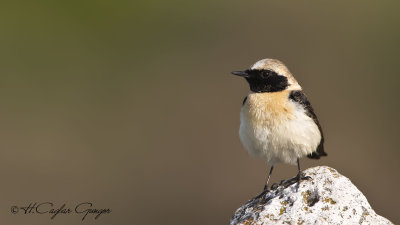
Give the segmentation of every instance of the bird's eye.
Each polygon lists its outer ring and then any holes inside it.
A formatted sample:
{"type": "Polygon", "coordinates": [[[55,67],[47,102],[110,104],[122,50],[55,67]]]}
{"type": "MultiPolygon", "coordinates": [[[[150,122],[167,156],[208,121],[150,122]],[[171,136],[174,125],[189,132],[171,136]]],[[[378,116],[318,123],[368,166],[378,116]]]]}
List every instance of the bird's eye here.
{"type": "Polygon", "coordinates": [[[262,71],[261,75],[262,73],[262,77],[264,77],[264,78],[269,76],[270,72],[271,71],[266,70],[262,71]]]}

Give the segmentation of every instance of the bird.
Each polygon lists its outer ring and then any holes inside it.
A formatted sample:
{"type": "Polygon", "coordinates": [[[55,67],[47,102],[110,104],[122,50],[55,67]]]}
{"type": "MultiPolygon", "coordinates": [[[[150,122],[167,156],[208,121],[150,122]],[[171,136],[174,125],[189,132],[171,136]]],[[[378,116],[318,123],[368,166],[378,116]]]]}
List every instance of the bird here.
{"type": "Polygon", "coordinates": [[[257,61],[248,69],[240,71],[233,71],[232,74],[242,77],[246,80],[250,88],[249,92],[243,101],[240,113],[240,121],[239,136],[242,144],[247,151],[252,156],[262,158],[270,167],[267,179],[264,188],[263,193],[268,192],[268,184],[275,165],[281,163],[293,165],[297,165],[297,191],[302,177],[300,165],[300,158],[307,156],[312,159],[319,159],[327,154],[324,150],[324,138],[323,131],[311,104],[307,98],[301,87],[287,67],[280,60],[267,58],[257,61]]]}

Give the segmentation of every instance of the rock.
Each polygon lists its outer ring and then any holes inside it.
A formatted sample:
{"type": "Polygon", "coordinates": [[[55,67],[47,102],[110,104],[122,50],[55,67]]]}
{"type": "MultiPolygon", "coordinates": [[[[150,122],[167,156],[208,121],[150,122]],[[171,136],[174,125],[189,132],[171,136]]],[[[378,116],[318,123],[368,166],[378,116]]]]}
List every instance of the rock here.
{"type": "Polygon", "coordinates": [[[303,172],[306,177],[303,177],[297,192],[296,190],[297,184],[295,178],[282,181],[280,185],[276,185],[268,192],[252,199],[238,209],[233,216],[230,223],[232,225],[241,224],[245,225],[256,224],[356,224],[393,224],[387,219],[376,214],[369,204],[365,196],[353,185],[349,179],[340,174],[334,169],[325,166],[321,166],[308,169],[303,172]]]}

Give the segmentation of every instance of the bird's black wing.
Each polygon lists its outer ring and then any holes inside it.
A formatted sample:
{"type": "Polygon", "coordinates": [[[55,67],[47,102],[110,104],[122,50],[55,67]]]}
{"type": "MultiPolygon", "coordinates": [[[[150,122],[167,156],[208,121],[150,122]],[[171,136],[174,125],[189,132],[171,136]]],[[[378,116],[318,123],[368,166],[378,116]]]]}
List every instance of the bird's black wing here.
{"type": "Polygon", "coordinates": [[[246,96],[243,101],[242,104],[242,106],[245,105],[245,104],[247,100],[247,96],[246,96]]]}
{"type": "Polygon", "coordinates": [[[317,125],[321,134],[321,139],[320,143],[315,152],[314,152],[310,154],[306,156],[313,159],[318,159],[322,156],[327,156],[327,153],[324,152],[324,138],[321,126],[313,109],[305,94],[301,91],[291,91],[289,98],[294,101],[302,105],[306,111],[306,114],[311,118],[312,118],[317,125]]]}

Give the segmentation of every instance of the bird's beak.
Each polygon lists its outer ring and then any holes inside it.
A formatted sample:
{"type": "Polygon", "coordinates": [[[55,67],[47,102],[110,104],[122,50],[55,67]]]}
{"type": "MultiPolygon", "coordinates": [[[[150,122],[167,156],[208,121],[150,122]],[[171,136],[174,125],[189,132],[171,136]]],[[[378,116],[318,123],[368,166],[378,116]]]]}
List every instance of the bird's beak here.
{"type": "Polygon", "coordinates": [[[232,73],[232,74],[243,77],[247,77],[245,78],[249,77],[249,74],[245,71],[234,71],[230,73],[232,73]]]}

